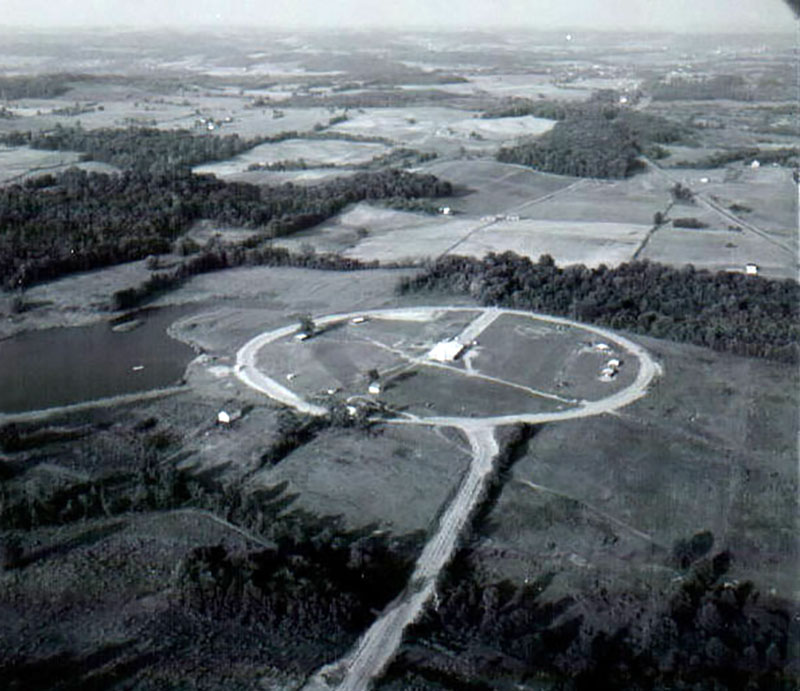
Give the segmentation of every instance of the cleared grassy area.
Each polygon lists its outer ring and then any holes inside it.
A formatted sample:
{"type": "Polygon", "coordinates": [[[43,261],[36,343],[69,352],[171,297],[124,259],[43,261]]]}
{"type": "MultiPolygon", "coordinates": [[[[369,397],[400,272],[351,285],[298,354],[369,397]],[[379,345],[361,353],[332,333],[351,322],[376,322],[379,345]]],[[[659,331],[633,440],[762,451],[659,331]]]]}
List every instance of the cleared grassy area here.
{"type": "Polygon", "coordinates": [[[393,408],[416,415],[425,416],[437,415],[446,416],[480,417],[531,412],[544,412],[558,410],[569,406],[551,400],[531,395],[523,390],[438,367],[418,367],[387,385],[380,397],[393,408]]]}
{"type": "Polygon", "coordinates": [[[488,521],[493,559],[482,560],[482,568],[494,576],[526,577],[556,571],[555,594],[604,584],[610,590],[645,589],[676,575],[669,556],[676,541],[709,529],[715,537],[714,551],[731,550],[734,561],[727,579],[753,579],[760,590],[788,597],[796,596],[798,556],[795,503],[796,494],[797,372],[789,366],[716,354],[702,349],[646,339],[640,339],[664,364],[665,372],[649,396],[613,415],[546,426],[534,437],[525,456],[517,462],[488,521]]]}
{"type": "Polygon", "coordinates": [[[472,366],[481,373],[568,398],[596,400],[612,394],[630,385],[635,379],[638,367],[632,358],[630,363],[624,363],[625,356],[617,351],[600,352],[592,347],[598,339],[580,329],[559,327],[516,315],[502,315],[480,336],[480,343],[471,359],[472,366]],[[599,381],[600,371],[611,357],[624,360],[619,373],[611,382],[599,381]]]}
{"type": "Polygon", "coordinates": [[[52,172],[63,166],[73,164],[78,161],[80,154],[75,152],[59,152],[35,150],[27,147],[0,147],[0,184],[18,181],[29,173],[36,172],[52,172]]]}
{"type": "Polygon", "coordinates": [[[610,182],[591,181],[548,200],[522,208],[519,213],[526,218],[595,222],[611,222],[621,224],[632,224],[651,225],[656,211],[663,211],[670,200],[669,181],[654,172],[645,172],[624,180],[610,182]]]}
{"type": "Polygon", "coordinates": [[[310,443],[293,452],[276,467],[266,469],[253,477],[252,486],[270,486],[287,481],[286,496],[297,495],[290,508],[306,510],[320,516],[342,516],[347,526],[359,529],[370,525],[396,533],[428,530],[442,505],[458,483],[468,464],[469,450],[465,442],[457,437],[415,427],[389,425],[368,433],[336,430],[325,431],[310,443]]]}
{"type": "Polygon", "coordinates": [[[601,264],[615,266],[630,259],[650,229],[647,225],[523,219],[519,221],[502,221],[479,230],[454,249],[453,253],[481,257],[490,252],[502,253],[509,250],[537,261],[542,254],[550,254],[559,265],[582,264],[593,268],[601,264]]]}
{"type": "Polygon", "coordinates": [[[796,278],[797,270],[790,254],[752,233],[709,229],[697,230],[663,227],[654,233],[639,258],[679,266],[691,263],[696,267],[709,269],[715,271],[726,270],[744,271],[746,264],[752,262],[758,265],[760,274],[773,278],[796,278]]]}
{"type": "Polygon", "coordinates": [[[441,201],[457,211],[468,214],[479,215],[504,213],[534,200],[562,189],[575,182],[574,178],[538,172],[518,166],[501,163],[491,160],[459,160],[436,162],[424,167],[425,171],[447,180],[464,189],[465,194],[441,201]]]}
{"type": "Polygon", "coordinates": [[[270,164],[282,161],[297,161],[301,159],[311,166],[322,164],[332,164],[341,165],[367,162],[376,156],[386,153],[389,149],[383,144],[327,140],[290,139],[285,141],[260,145],[230,160],[201,165],[193,170],[198,173],[210,173],[222,178],[244,172],[252,164],[270,164]]]}

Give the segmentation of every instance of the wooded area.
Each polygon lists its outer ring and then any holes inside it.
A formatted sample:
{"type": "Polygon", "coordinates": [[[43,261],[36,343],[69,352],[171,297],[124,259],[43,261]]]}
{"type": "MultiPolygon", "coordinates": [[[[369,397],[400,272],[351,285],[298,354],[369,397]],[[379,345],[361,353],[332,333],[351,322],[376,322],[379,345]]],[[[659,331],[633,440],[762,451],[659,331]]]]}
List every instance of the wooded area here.
{"type": "Polygon", "coordinates": [[[483,304],[504,306],[571,317],[578,320],[655,337],[690,343],[736,354],[770,358],[788,362],[800,362],[800,286],[792,280],[774,280],[731,272],[712,273],[689,265],[679,269],[645,261],[635,261],[610,269],[603,265],[593,270],[579,264],[559,269],[549,255],[543,255],[538,262],[507,252],[499,255],[492,253],[482,260],[455,256],[444,257],[418,276],[402,279],[398,288],[401,293],[440,291],[468,294],[483,304]]]}
{"type": "Polygon", "coordinates": [[[116,176],[72,169],[57,175],[45,175],[0,190],[0,277],[5,288],[18,288],[65,274],[120,263],[170,251],[172,241],[202,217],[234,226],[263,229],[267,238],[313,226],[337,213],[348,204],[369,199],[410,198],[446,195],[452,191],[449,184],[429,175],[414,174],[392,169],[375,172],[365,172],[308,187],[289,184],[276,187],[263,187],[242,183],[225,183],[209,175],[195,175],[179,170],[161,174],[128,171],[116,176]]]}

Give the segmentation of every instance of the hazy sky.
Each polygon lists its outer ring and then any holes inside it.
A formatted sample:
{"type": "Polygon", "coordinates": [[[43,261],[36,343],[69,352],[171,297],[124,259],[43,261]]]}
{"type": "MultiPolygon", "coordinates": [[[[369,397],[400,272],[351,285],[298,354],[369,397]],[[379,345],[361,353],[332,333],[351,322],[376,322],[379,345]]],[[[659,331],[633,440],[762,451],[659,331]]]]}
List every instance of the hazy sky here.
{"type": "Polygon", "coordinates": [[[389,0],[385,4],[378,0],[0,0],[0,26],[60,27],[93,26],[179,26],[222,25],[314,27],[414,26],[440,29],[449,27],[528,26],[544,28],[644,28],[676,30],[714,28],[739,31],[792,30],[796,22],[783,0],[389,0]]]}

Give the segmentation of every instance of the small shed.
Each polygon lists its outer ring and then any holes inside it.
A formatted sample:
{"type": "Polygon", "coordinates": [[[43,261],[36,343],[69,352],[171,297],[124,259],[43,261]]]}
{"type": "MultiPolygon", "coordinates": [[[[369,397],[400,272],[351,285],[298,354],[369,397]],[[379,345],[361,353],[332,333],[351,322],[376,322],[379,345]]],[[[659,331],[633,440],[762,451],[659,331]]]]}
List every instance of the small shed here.
{"type": "Polygon", "coordinates": [[[760,168],[760,162],[757,160],[753,160],[750,165],[751,169],[755,169],[753,170],[760,168]]]}
{"type": "Polygon", "coordinates": [[[380,382],[374,381],[369,383],[368,390],[369,394],[373,395],[377,395],[381,393],[382,389],[380,382]]]}
{"type": "Polygon", "coordinates": [[[747,263],[745,267],[745,273],[748,275],[758,275],[759,271],[759,266],[754,263],[747,263]]]}

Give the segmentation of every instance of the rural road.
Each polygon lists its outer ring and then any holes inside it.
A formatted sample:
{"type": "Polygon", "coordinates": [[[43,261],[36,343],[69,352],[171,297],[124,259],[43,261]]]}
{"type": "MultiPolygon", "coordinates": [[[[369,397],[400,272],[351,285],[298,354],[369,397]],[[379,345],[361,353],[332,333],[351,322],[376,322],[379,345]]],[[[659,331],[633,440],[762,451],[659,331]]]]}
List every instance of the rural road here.
{"type": "Polygon", "coordinates": [[[391,660],[400,644],[405,628],[420,615],[426,603],[434,595],[437,578],[454,553],[458,538],[484,491],[486,478],[490,475],[498,450],[492,426],[482,426],[476,424],[465,430],[474,456],[468,472],[461,483],[458,492],[441,517],[435,533],[423,549],[409,583],[404,590],[383,612],[363,635],[352,651],[342,659],[317,671],[302,688],[306,691],[321,691],[335,688],[341,691],[362,691],[368,688],[372,680],[379,676],[391,660]]]}
{"type": "MultiPolygon", "coordinates": [[[[712,211],[718,214],[727,221],[747,230],[773,245],[795,256],[797,251],[792,247],[786,244],[766,231],[741,218],[730,211],[704,194],[692,189],[695,198],[712,211]]],[[[645,156],[640,156],[646,164],[659,174],[671,182],[675,183],[679,182],[683,184],[685,180],[679,180],[649,158],[645,156]]]]}
{"type": "MultiPolygon", "coordinates": [[[[482,496],[499,450],[494,433],[496,426],[520,423],[532,424],[587,417],[613,411],[644,396],[652,380],[661,371],[659,366],[641,346],[611,331],[562,318],[500,308],[436,307],[393,308],[315,318],[316,325],[323,326],[348,320],[358,316],[373,319],[427,321],[444,312],[471,311],[479,314],[460,334],[461,339],[473,340],[503,314],[512,314],[563,326],[580,328],[616,345],[638,360],[639,366],[635,381],[625,388],[597,401],[581,401],[578,406],[565,410],[479,418],[438,416],[388,421],[397,424],[411,424],[459,428],[466,436],[470,445],[472,460],[455,496],[443,512],[433,535],[421,552],[410,580],[403,592],[388,605],[345,657],[318,670],[302,687],[305,691],[363,691],[380,676],[394,656],[401,642],[405,628],[419,616],[428,600],[434,595],[438,577],[453,555],[459,537],[482,496]]],[[[259,350],[270,343],[296,333],[298,325],[293,325],[261,334],[247,342],[237,353],[235,374],[242,382],[280,402],[314,415],[327,413],[325,408],[311,404],[259,371],[256,365],[259,350]]]]}

